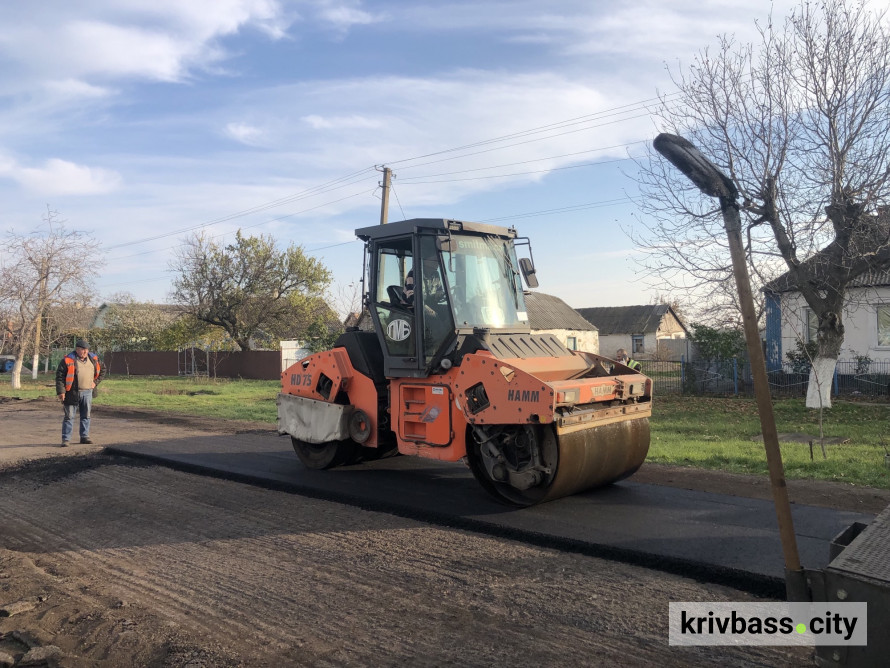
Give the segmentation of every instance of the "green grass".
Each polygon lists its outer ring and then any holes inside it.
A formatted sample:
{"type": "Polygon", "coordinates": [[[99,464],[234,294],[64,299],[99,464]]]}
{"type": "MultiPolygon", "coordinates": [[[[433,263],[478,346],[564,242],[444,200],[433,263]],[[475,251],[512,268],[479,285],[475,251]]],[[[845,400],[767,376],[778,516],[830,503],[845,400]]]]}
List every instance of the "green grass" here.
{"type": "MultiPolygon", "coordinates": [[[[101,383],[99,395],[94,399],[94,405],[137,408],[188,415],[225,419],[259,421],[275,424],[277,417],[276,399],[280,386],[279,381],[238,380],[176,377],[122,377],[111,376],[101,383]]],[[[22,378],[22,389],[13,391],[9,385],[9,375],[0,375],[0,396],[12,396],[23,398],[53,397],[55,393],[54,379],[42,376],[35,381],[30,378],[22,378]]]]}
{"type": "MultiPolygon", "coordinates": [[[[669,464],[742,473],[768,475],[763,443],[751,439],[762,432],[754,399],[743,398],[657,397],[651,422],[652,438],[648,461],[669,464]]],[[[779,433],[799,432],[811,435],[815,441],[812,461],[807,443],[780,443],[786,477],[841,481],[873,487],[890,488],[890,470],[884,464],[884,443],[890,448],[890,441],[882,440],[890,425],[890,406],[838,401],[823,413],[824,436],[849,439],[848,443],[826,446],[826,460],[818,444],[818,413],[805,408],[804,399],[782,399],[774,401],[774,413],[779,433]]]]}
{"type": "MultiPolygon", "coordinates": [[[[755,403],[752,399],[661,396],[656,398],[651,426],[652,436],[648,461],[676,465],[762,475],[768,475],[763,443],[750,440],[761,431],[755,403]]],[[[94,400],[97,405],[141,408],[171,413],[275,423],[278,381],[260,381],[170,377],[111,377],[102,383],[100,395],[94,400]]],[[[890,470],[884,464],[883,435],[890,432],[890,406],[837,401],[824,413],[824,435],[848,438],[850,443],[826,446],[827,459],[823,459],[821,449],[816,445],[812,462],[807,443],[782,443],[781,448],[787,477],[832,480],[890,489],[890,470]]],[[[803,399],[780,399],[773,403],[779,432],[803,432],[818,438],[817,412],[805,409],[803,399]]],[[[14,396],[22,398],[54,397],[53,379],[42,376],[36,381],[24,377],[21,391],[9,388],[9,374],[0,376],[0,396],[14,396]]]]}

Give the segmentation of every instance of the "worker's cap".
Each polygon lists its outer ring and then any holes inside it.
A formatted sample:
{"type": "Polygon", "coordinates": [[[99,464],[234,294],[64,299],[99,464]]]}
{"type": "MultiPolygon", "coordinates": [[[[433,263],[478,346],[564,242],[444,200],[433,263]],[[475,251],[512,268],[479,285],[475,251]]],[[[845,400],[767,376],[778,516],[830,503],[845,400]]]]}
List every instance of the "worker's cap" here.
{"type": "Polygon", "coordinates": [[[87,341],[83,339],[78,339],[75,344],[75,347],[84,349],[89,350],[89,345],[87,341]]]}

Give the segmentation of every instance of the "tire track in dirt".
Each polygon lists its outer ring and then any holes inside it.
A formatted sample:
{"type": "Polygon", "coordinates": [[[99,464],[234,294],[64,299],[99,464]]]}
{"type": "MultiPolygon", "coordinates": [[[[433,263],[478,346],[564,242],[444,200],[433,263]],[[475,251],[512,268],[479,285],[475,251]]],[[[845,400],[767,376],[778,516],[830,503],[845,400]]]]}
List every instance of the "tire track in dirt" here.
{"type": "Polygon", "coordinates": [[[105,624],[87,628],[78,652],[100,659],[113,643],[138,643],[142,635],[157,643],[175,630],[231,662],[247,661],[252,665],[587,665],[599,663],[707,665],[716,659],[728,666],[797,664],[801,650],[735,648],[677,650],[666,647],[667,600],[748,600],[739,592],[593,558],[424,524],[418,521],[156,467],[122,465],[112,462],[44,482],[2,476],[0,545],[34,561],[71,600],[60,599],[34,615],[35,624],[62,626],[87,614],[105,618],[105,624]],[[108,610],[123,601],[123,619],[108,610]]]}
{"type": "MultiPolygon", "coordinates": [[[[187,542],[177,542],[174,549],[154,555],[154,569],[142,568],[141,548],[109,548],[99,536],[109,534],[109,526],[100,524],[99,529],[88,534],[69,530],[52,530],[39,524],[45,518],[27,507],[28,515],[14,507],[20,518],[27,517],[29,527],[23,533],[30,541],[19,541],[18,549],[40,549],[54,551],[67,547],[62,555],[71,567],[79,566],[82,574],[98,567],[111,579],[114,593],[124,599],[138,598],[149,602],[159,614],[180,624],[187,624],[202,633],[222,633],[233,636],[256,635],[258,628],[264,634],[260,639],[265,643],[286,647],[291,636],[281,632],[277,625],[255,618],[244,620],[230,614],[219,615],[219,610],[254,609],[261,603],[277,607],[287,601],[268,593],[227,585],[232,581],[230,571],[212,567],[214,557],[240,558],[241,562],[271,565],[262,557],[280,546],[253,541],[246,554],[236,554],[213,537],[220,533],[231,534],[231,518],[223,516],[217,523],[197,527],[194,522],[179,522],[176,532],[201,545],[197,547],[187,542]],[[179,573],[203,562],[201,578],[215,583],[212,599],[206,601],[199,591],[182,589],[179,579],[167,574],[179,573]]],[[[140,506],[146,493],[155,491],[144,471],[125,470],[112,472],[92,471],[82,477],[89,484],[94,500],[113,501],[114,492],[101,483],[108,482],[142,494],[128,500],[140,506]]],[[[138,544],[156,541],[156,527],[136,523],[127,538],[138,544]]],[[[203,516],[194,508],[164,501],[159,509],[166,516],[175,504],[179,513],[187,517],[203,516]]],[[[65,496],[59,496],[58,502],[66,507],[65,517],[73,516],[79,508],[68,504],[65,496]]],[[[239,574],[255,585],[257,573],[244,573],[239,574]]],[[[51,516],[60,509],[49,506],[44,510],[51,516]]],[[[126,510],[125,517],[133,516],[126,510]]]]}

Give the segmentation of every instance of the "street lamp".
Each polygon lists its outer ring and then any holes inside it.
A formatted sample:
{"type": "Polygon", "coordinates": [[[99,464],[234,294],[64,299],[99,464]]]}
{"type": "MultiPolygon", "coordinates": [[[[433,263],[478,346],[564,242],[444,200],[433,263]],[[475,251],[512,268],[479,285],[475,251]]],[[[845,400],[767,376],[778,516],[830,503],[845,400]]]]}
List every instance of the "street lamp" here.
{"type": "Polygon", "coordinates": [[[753,376],[755,396],[757,403],[785,563],[787,596],[789,601],[809,601],[806,579],[800,563],[775,421],[753,299],[742,240],[737,188],[730,178],[685,138],[663,132],[657,136],[653,143],[654,148],[693,182],[703,194],[719,199],[732,260],[733,270],[741,308],[747,348],[753,376]]]}

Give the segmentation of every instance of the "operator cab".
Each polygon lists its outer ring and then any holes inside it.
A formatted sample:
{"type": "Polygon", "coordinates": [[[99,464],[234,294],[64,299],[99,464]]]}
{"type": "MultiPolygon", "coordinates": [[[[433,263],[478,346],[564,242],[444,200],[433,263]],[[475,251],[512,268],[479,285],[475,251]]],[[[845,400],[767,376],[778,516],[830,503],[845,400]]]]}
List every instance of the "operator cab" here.
{"type": "Polygon", "coordinates": [[[416,219],[356,230],[357,236],[366,242],[369,282],[365,299],[372,316],[384,354],[384,372],[387,377],[423,377],[449,367],[459,358],[451,355],[467,336],[487,337],[491,332],[529,334],[529,326],[520,274],[533,277],[533,265],[525,257],[521,265],[517,259],[514,244],[515,230],[483,224],[437,219],[416,219]]]}

